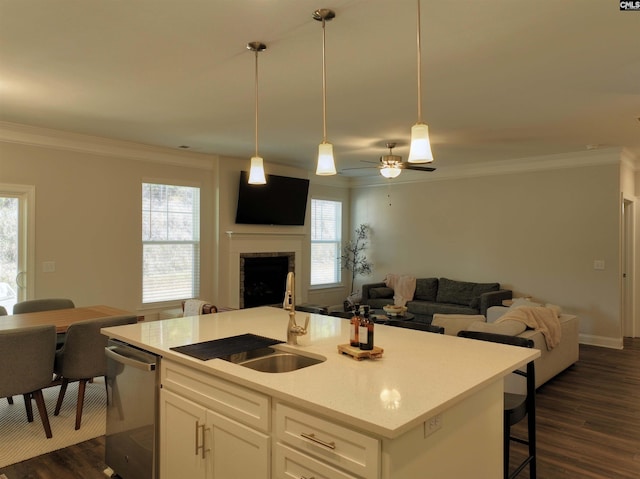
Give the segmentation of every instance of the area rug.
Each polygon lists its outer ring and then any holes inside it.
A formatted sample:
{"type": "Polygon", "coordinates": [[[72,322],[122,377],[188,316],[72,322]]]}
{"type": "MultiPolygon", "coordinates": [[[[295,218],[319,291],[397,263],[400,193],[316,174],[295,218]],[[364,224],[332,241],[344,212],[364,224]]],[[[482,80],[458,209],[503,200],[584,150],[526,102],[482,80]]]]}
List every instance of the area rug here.
{"type": "Polygon", "coordinates": [[[93,383],[87,383],[81,427],[77,432],[75,428],[75,418],[78,382],[69,384],[59,416],[53,414],[60,386],[48,388],[43,391],[52,431],[53,438],[47,440],[35,402],[33,406],[34,421],[28,424],[22,395],[14,397],[14,404],[10,406],[5,398],[0,398],[0,475],[3,467],[97,437],[105,434],[106,418],[106,395],[104,378],[96,378],[93,383]]]}

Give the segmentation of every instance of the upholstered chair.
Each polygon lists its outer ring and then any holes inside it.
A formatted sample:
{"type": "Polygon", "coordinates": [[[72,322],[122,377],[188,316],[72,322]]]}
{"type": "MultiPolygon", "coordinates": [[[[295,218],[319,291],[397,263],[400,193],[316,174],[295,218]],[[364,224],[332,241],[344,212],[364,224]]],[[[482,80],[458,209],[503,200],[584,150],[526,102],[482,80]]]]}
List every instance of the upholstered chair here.
{"type": "Polygon", "coordinates": [[[0,330],[0,393],[0,397],[8,397],[23,394],[28,421],[33,422],[32,398],[35,399],[45,432],[47,438],[51,438],[52,434],[42,392],[42,388],[50,386],[53,376],[53,370],[56,336],[55,325],[42,325],[16,329],[0,330]]]}
{"type": "Polygon", "coordinates": [[[37,299],[24,301],[17,303],[13,307],[13,314],[18,314],[43,311],[62,309],[74,308],[75,306],[72,300],[64,298],[48,298],[46,299],[37,299]]]}
{"type": "Polygon", "coordinates": [[[137,323],[137,316],[128,315],[85,320],[73,323],[69,326],[63,346],[55,352],[55,359],[54,372],[61,381],[61,386],[54,414],[58,415],[60,411],[69,381],[79,381],[75,428],[76,430],[80,429],[86,383],[94,377],[105,376],[107,371],[107,362],[104,349],[107,345],[108,338],[100,333],[101,328],[137,323]]]}

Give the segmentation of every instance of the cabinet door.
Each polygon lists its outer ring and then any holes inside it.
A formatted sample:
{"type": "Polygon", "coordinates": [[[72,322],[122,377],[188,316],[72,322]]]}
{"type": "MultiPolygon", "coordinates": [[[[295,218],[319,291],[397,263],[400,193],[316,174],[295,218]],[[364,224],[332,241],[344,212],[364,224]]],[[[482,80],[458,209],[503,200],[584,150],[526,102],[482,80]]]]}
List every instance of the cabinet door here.
{"type": "MultiPolygon", "coordinates": [[[[212,411],[207,411],[207,448],[210,449],[208,465],[211,473],[207,475],[209,479],[270,479],[270,440],[269,436],[212,411]]],[[[191,477],[186,475],[174,477],[191,477]]]]}
{"type": "Polygon", "coordinates": [[[201,446],[204,439],[203,429],[206,421],[206,411],[203,407],[162,388],[160,398],[160,479],[186,478],[193,479],[206,479],[206,462],[203,458],[202,449],[196,450],[197,446],[201,446]]]}

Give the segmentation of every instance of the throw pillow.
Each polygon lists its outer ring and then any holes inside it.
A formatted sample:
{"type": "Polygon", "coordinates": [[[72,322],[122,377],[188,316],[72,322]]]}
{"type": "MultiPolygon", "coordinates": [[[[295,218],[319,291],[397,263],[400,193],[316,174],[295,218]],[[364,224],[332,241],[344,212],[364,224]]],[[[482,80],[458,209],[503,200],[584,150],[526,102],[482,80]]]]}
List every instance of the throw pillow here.
{"type": "Polygon", "coordinates": [[[394,289],[387,287],[380,287],[376,288],[372,288],[369,290],[369,294],[371,299],[384,298],[392,298],[394,293],[394,289]]]}
{"type": "Polygon", "coordinates": [[[446,314],[435,313],[433,317],[431,324],[437,326],[445,327],[444,328],[447,335],[457,336],[458,332],[465,329],[474,322],[482,322],[486,321],[485,317],[481,315],[446,314]]]}
{"type": "Polygon", "coordinates": [[[437,302],[442,303],[448,303],[468,306],[474,297],[473,291],[474,283],[451,280],[447,278],[440,278],[439,281],[437,296],[437,302]]]}
{"type": "Polygon", "coordinates": [[[490,333],[517,336],[526,330],[526,325],[520,321],[512,320],[506,320],[499,323],[489,323],[477,321],[470,324],[466,329],[470,331],[486,332],[490,333]]]}
{"type": "Polygon", "coordinates": [[[432,302],[436,300],[438,288],[438,278],[420,278],[416,280],[416,288],[414,296],[414,299],[424,301],[428,301],[432,302]]]}

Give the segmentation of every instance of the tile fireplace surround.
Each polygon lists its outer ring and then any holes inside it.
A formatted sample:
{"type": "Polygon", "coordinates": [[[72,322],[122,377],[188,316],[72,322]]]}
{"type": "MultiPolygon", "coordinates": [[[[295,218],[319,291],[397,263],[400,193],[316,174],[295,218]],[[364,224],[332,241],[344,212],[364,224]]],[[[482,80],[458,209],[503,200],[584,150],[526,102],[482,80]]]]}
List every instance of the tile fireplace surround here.
{"type": "Polygon", "coordinates": [[[228,276],[230,285],[228,303],[231,308],[243,308],[242,291],[241,258],[284,255],[289,257],[289,269],[296,273],[295,282],[296,291],[302,291],[301,282],[301,264],[303,241],[306,234],[256,233],[239,233],[231,231],[226,232],[229,242],[229,267],[228,276]]]}

